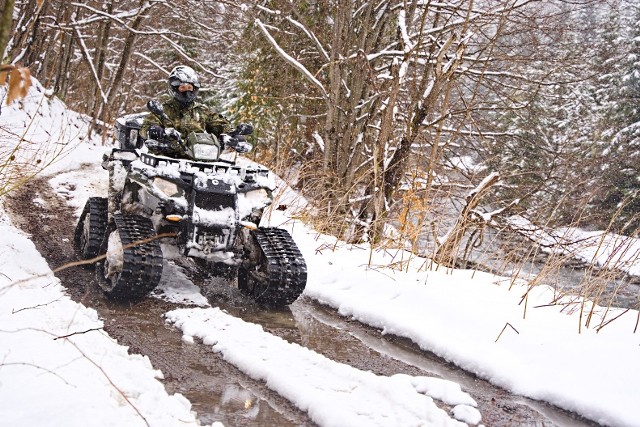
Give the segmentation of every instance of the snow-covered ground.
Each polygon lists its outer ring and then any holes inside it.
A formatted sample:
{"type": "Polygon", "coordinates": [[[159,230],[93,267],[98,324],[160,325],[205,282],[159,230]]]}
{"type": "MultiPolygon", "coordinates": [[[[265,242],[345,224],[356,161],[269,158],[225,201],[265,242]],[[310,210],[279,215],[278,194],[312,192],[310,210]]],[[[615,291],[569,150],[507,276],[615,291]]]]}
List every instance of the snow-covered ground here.
{"type": "MultiPolygon", "coordinates": [[[[347,245],[289,218],[292,212],[273,211],[269,222],[289,229],[304,255],[309,269],[306,295],[346,316],[380,329],[382,333],[403,336],[466,370],[518,394],[545,401],[580,414],[605,426],[640,426],[640,391],[638,311],[607,310],[574,301],[548,306],[556,297],[551,288],[539,287],[529,290],[524,285],[489,274],[440,268],[405,251],[372,252],[368,247],[347,245]],[[588,328],[583,325],[592,308],[594,313],[588,328]],[[614,321],[599,329],[605,322],[618,316],[614,321]]],[[[102,325],[94,310],[71,301],[28,237],[13,226],[0,206],[0,419],[3,425],[132,426],[199,425],[186,399],[179,395],[168,395],[146,356],[130,355],[100,329],[102,325]]],[[[187,342],[207,346],[250,376],[261,381],[307,413],[320,426],[478,425],[483,422],[472,398],[451,381],[401,375],[382,377],[342,364],[265,332],[260,326],[243,321],[206,304],[195,288],[183,289],[163,288],[164,296],[199,302],[200,306],[170,311],[165,318],[187,342]],[[438,408],[440,401],[454,407],[450,413],[438,408]]],[[[69,137],[66,154],[48,170],[54,188],[79,210],[88,196],[106,191],[106,174],[98,166],[104,149],[95,141],[78,142],[83,122],[56,102],[44,102],[50,111],[36,115],[33,123],[26,116],[42,98],[34,86],[23,108],[3,107],[0,119],[1,144],[11,141],[7,128],[20,135],[26,122],[34,133],[26,138],[35,144],[48,140],[47,133],[37,130],[59,128],[69,137]]],[[[282,203],[295,210],[295,194],[284,191],[282,203]]]]}
{"type": "Polygon", "coordinates": [[[601,231],[586,231],[572,227],[568,227],[546,230],[537,226],[520,216],[512,216],[509,223],[520,232],[539,244],[546,252],[567,256],[585,263],[594,265],[601,268],[620,270],[632,276],[640,276],[640,239],[601,231]]]}

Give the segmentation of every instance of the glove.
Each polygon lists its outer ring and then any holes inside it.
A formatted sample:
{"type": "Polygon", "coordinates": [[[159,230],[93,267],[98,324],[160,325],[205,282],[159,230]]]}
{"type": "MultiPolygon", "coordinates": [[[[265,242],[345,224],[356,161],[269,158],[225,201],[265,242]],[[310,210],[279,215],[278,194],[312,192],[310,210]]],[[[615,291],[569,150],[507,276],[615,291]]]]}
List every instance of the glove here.
{"type": "Polygon", "coordinates": [[[165,131],[161,126],[155,125],[151,125],[148,130],[147,135],[148,135],[148,139],[152,139],[158,141],[162,140],[165,136],[165,131]]]}
{"type": "Polygon", "coordinates": [[[226,134],[222,134],[221,137],[224,146],[228,146],[240,153],[246,153],[252,149],[252,145],[246,142],[243,136],[236,137],[226,134]]]}
{"type": "Polygon", "coordinates": [[[157,154],[164,155],[171,152],[171,144],[167,142],[153,139],[150,138],[145,141],[145,143],[148,148],[152,153],[157,154]]]}
{"type": "Polygon", "coordinates": [[[165,129],[164,130],[165,134],[168,139],[174,141],[181,141],[181,136],[179,132],[174,128],[167,128],[165,129]]]}
{"type": "Polygon", "coordinates": [[[234,148],[237,152],[241,153],[245,153],[249,152],[252,148],[251,144],[245,141],[239,140],[234,148]]]}

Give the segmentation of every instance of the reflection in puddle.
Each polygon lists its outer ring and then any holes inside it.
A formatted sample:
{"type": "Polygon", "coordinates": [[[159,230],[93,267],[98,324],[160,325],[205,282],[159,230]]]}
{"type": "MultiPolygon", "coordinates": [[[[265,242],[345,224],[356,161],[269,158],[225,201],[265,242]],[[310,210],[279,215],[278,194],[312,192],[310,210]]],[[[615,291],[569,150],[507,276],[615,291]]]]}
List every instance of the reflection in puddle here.
{"type": "Polygon", "coordinates": [[[268,329],[296,329],[296,319],[295,319],[291,309],[287,307],[279,309],[272,309],[268,310],[255,306],[250,306],[252,307],[237,309],[239,308],[224,308],[228,313],[232,315],[243,319],[244,321],[259,324],[268,329]]]}
{"type": "Polygon", "coordinates": [[[259,411],[259,402],[254,395],[247,390],[234,385],[229,385],[225,387],[220,400],[220,403],[228,407],[235,407],[236,411],[243,410],[247,411],[245,415],[250,418],[256,418],[259,411]]]}

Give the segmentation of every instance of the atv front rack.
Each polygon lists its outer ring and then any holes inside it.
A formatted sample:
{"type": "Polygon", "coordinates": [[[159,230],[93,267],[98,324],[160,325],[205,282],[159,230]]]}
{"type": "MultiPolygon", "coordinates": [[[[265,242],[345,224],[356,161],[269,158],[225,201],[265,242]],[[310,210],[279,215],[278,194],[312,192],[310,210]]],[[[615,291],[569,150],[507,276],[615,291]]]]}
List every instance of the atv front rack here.
{"type": "Polygon", "coordinates": [[[178,169],[182,167],[192,168],[208,174],[225,174],[236,175],[246,182],[255,182],[258,177],[269,177],[269,170],[265,168],[253,167],[245,167],[239,166],[234,163],[223,160],[219,160],[214,162],[200,162],[187,159],[178,159],[161,156],[157,156],[146,153],[141,153],[141,161],[145,164],[154,168],[158,167],[169,166],[174,167],[178,169]]]}

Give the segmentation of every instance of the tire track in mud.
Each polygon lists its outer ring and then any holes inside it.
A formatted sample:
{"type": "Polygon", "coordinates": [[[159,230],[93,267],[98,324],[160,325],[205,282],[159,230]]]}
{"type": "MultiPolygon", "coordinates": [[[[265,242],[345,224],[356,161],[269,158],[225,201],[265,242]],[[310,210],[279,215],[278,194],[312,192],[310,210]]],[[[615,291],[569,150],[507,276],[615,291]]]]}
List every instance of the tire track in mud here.
{"type": "MultiPolygon", "coordinates": [[[[98,286],[94,268],[73,267],[56,273],[72,299],[96,310],[104,322],[105,331],[123,345],[129,346],[129,352],[147,355],[155,369],[161,370],[164,376],[163,383],[169,393],[180,393],[189,399],[203,424],[219,421],[228,426],[311,426],[316,425],[292,404],[225,361],[206,346],[182,342],[180,332],[165,325],[162,314],[181,306],[154,298],[147,298],[134,305],[119,304],[107,299],[98,286]]],[[[478,402],[483,424],[490,426],[591,426],[595,425],[549,405],[512,395],[450,365],[435,356],[422,351],[413,343],[396,337],[382,336],[379,331],[341,317],[333,311],[301,298],[287,310],[265,311],[227,290],[207,290],[206,296],[233,315],[262,325],[266,331],[305,346],[336,361],[381,375],[403,374],[437,376],[457,382],[478,402]]],[[[52,268],[78,260],[73,245],[73,234],[77,219],[64,198],[55,193],[45,178],[37,178],[7,197],[7,209],[14,224],[30,235],[37,248],[52,268]]],[[[188,273],[193,283],[202,285],[211,279],[194,269],[188,273]]],[[[448,410],[448,406],[438,403],[443,409],[448,410]]]]}
{"type": "MultiPolygon", "coordinates": [[[[95,269],[86,267],[73,267],[60,271],[56,274],[72,299],[96,310],[104,323],[104,330],[121,344],[129,347],[129,352],[148,356],[155,369],[161,370],[164,376],[163,383],[170,394],[181,393],[191,401],[193,410],[197,412],[199,420],[205,425],[219,420],[227,426],[254,427],[271,425],[284,426],[314,426],[307,416],[285,399],[270,390],[263,384],[252,379],[204,346],[182,342],[180,332],[165,325],[162,315],[168,311],[181,307],[155,298],[147,298],[134,305],[120,304],[107,299],[98,286],[95,269]]],[[[65,200],[55,193],[45,178],[38,178],[28,183],[7,197],[6,206],[13,223],[28,234],[51,268],[55,268],[78,259],[74,249],[73,234],[77,220],[73,208],[67,205],[65,200]]]]}

